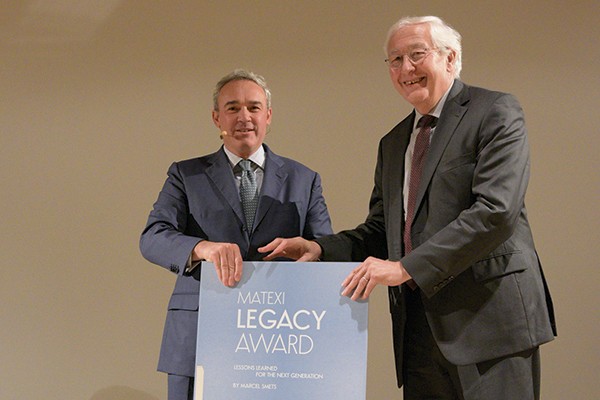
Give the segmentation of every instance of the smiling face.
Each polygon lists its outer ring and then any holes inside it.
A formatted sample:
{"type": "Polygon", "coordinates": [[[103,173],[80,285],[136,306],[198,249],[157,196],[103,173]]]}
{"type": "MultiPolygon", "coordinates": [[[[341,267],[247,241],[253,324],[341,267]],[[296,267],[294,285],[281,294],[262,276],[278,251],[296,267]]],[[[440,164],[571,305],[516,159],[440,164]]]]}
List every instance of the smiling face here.
{"type": "Polygon", "coordinates": [[[271,109],[267,107],[267,102],[264,90],[257,84],[249,80],[235,80],[228,83],[221,88],[218,98],[218,109],[212,112],[213,123],[222,131],[228,132],[223,137],[224,146],[230,151],[240,157],[247,158],[255,152],[262,144],[266,134],[267,128],[271,121],[271,109]]]}
{"type": "MultiPolygon", "coordinates": [[[[454,79],[454,52],[443,49],[438,49],[429,53],[420,62],[415,65],[409,61],[405,55],[402,63],[398,68],[390,67],[389,71],[394,87],[420,114],[427,114],[432,110],[451,85],[454,79]]],[[[387,45],[388,59],[392,60],[397,57],[416,51],[435,49],[430,33],[430,27],[426,24],[406,25],[391,36],[387,45]]]]}

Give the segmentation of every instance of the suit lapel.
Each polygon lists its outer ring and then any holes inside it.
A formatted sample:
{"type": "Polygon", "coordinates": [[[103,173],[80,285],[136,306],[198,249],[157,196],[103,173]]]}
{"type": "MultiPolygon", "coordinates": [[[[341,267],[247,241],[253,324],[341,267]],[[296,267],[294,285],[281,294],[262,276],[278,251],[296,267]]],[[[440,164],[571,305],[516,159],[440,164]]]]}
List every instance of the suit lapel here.
{"type": "Polygon", "coordinates": [[[273,202],[278,198],[283,184],[286,181],[288,174],[282,170],[284,164],[280,157],[270,151],[270,150],[267,146],[263,144],[265,151],[265,164],[263,181],[257,210],[254,225],[255,230],[267,213],[273,202]]]}
{"type": "Polygon", "coordinates": [[[383,181],[382,185],[387,187],[389,191],[389,195],[384,199],[388,204],[385,212],[389,213],[387,220],[391,222],[387,228],[388,232],[388,245],[392,247],[388,249],[390,257],[398,260],[402,253],[402,235],[404,224],[404,209],[403,194],[405,166],[405,154],[409,143],[415,116],[414,111],[390,131],[389,138],[384,138],[385,141],[383,149],[385,152],[382,167],[383,167],[382,176],[383,181]]]}
{"type": "Polygon", "coordinates": [[[462,82],[456,80],[449,94],[440,116],[433,135],[426,161],[422,174],[416,201],[416,210],[418,210],[434,173],[444,153],[445,148],[455,132],[457,127],[467,109],[466,104],[469,100],[468,90],[462,82]]]}
{"type": "Polygon", "coordinates": [[[244,220],[243,212],[239,198],[239,193],[234,180],[232,169],[225,153],[221,147],[221,151],[215,152],[211,161],[209,161],[213,164],[206,169],[206,173],[209,178],[225,200],[233,210],[241,224],[245,224],[244,220]]]}

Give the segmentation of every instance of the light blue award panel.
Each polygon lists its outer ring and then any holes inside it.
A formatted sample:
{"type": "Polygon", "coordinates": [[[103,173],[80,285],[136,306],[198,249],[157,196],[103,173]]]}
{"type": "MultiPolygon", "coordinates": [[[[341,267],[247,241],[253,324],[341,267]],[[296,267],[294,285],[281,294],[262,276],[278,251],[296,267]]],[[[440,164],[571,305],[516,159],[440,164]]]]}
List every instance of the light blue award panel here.
{"type": "Polygon", "coordinates": [[[341,283],[358,263],[244,262],[243,277],[236,287],[228,288],[219,281],[213,263],[202,263],[196,362],[195,400],[319,400],[365,400],[367,347],[368,302],[354,301],[341,295],[341,283]]]}

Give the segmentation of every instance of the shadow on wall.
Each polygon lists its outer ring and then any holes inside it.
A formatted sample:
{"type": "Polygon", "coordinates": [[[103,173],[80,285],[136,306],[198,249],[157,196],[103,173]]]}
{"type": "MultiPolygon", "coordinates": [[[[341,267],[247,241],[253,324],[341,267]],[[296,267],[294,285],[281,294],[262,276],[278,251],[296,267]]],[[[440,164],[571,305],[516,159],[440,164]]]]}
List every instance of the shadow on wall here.
{"type": "Polygon", "coordinates": [[[159,398],[144,392],[124,386],[113,386],[101,390],[94,394],[89,400],[159,400],[159,398]]]}

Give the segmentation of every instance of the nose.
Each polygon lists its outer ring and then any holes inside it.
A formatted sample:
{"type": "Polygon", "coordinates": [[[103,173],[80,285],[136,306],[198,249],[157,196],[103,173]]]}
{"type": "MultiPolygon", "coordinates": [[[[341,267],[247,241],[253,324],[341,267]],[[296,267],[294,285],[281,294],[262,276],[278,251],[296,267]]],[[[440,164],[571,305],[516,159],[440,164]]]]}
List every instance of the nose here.
{"type": "Polygon", "coordinates": [[[402,59],[402,63],[400,69],[400,70],[405,71],[411,71],[415,69],[415,68],[414,64],[410,61],[409,57],[405,56],[402,59]]]}
{"type": "Polygon", "coordinates": [[[247,107],[242,107],[239,112],[238,115],[238,120],[241,121],[249,121],[250,119],[250,113],[247,107]]]}

